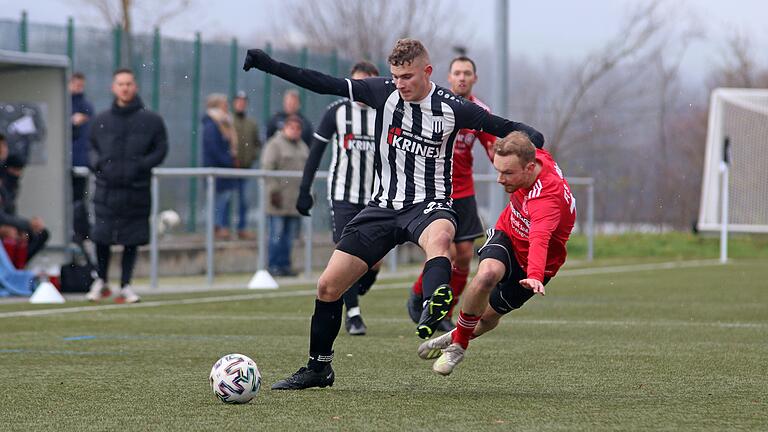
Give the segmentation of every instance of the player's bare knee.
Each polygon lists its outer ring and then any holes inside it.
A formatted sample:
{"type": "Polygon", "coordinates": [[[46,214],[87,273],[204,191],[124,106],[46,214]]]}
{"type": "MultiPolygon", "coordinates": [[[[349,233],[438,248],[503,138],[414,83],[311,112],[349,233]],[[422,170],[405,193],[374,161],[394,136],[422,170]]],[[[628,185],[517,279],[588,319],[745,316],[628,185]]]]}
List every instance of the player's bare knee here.
{"type": "Polygon", "coordinates": [[[496,279],[494,275],[490,272],[478,272],[475,276],[472,281],[472,285],[478,290],[486,292],[490,292],[494,288],[496,284],[496,279]]]}
{"type": "Polygon", "coordinates": [[[317,288],[317,297],[322,301],[329,302],[338,300],[345,291],[331,281],[333,280],[324,274],[318,279],[317,288]]]}
{"type": "Polygon", "coordinates": [[[451,244],[453,240],[453,232],[446,230],[440,230],[430,234],[430,242],[433,249],[437,249],[446,253],[450,250],[451,244]]]}
{"type": "Polygon", "coordinates": [[[481,263],[477,273],[473,279],[473,285],[477,286],[478,288],[486,291],[490,291],[497,285],[504,275],[504,265],[500,263],[496,265],[488,261],[492,261],[493,260],[486,260],[481,263]]]}

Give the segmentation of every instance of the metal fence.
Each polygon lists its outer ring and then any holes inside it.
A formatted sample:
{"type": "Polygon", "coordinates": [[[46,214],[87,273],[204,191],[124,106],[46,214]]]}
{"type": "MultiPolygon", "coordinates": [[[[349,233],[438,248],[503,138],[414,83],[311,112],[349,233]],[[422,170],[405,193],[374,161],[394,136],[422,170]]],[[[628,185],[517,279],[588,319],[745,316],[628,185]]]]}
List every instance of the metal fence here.
{"type": "MultiPolygon", "coordinates": [[[[206,280],[209,287],[213,285],[215,275],[214,252],[214,210],[215,182],[216,178],[256,178],[258,183],[258,191],[264,191],[266,177],[301,178],[302,171],[271,171],[252,169],[201,168],[154,168],[151,182],[152,200],[150,221],[151,225],[150,248],[150,286],[156,289],[159,283],[158,263],[159,259],[158,236],[158,218],[160,202],[160,180],[174,178],[205,179],[205,215],[206,280]]],[[[584,231],[587,237],[587,260],[592,261],[594,254],[594,189],[595,183],[593,178],[567,178],[571,186],[585,187],[587,191],[587,213],[584,231]]],[[[266,270],[267,231],[266,222],[266,198],[264,193],[260,193],[258,207],[258,231],[257,270],[266,270]]],[[[311,277],[312,269],[312,242],[314,230],[312,220],[314,216],[310,218],[302,217],[302,225],[305,244],[303,270],[306,277],[311,277]]],[[[497,176],[485,174],[474,174],[475,183],[494,183],[497,176]]],[[[389,271],[397,271],[397,247],[388,256],[389,271]]],[[[328,171],[319,171],[316,177],[320,179],[327,179],[328,171]]],[[[311,214],[324,214],[316,209],[311,214]]],[[[317,199],[317,204],[325,200],[317,199]]],[[[316,185],[324,182],[315,182],[316,185]]]]}
{"type": "MultiPolygon", "coordinates": [[[[199,167],[201,162],[201,134],[199,129],[204,110],[203,96],[214,92],[228,94],[231,99],[238,90],[246,91],[249,97],[248,116],[258,120],[263,139],[268,119],[276,112],[282,110],[282,94],[291,84],[262,73],[246,73],[241,68],[246,47],[235,38],[228,40],[207,40],[198,31],[191,40],[163,37],[160,27],[150,34],[132,34],[129,64],[125,64],[125,36],[119,27],[108,30],[79,25],[71,18],[61,25],[35,23],[23,12],[19,20],[0,19],[0,49],[66,55],[70,58],[71,70],[85,73],[87,81],[86,95],[98,111],[110,108],[113,98],[110,88],[113,71],[118,67],[130,67],[135,72],[140,94],[146,106],[162,116],[167,126],[170,150],[163,167],[199,167]]],[[[201,228],[205,213],[205,196],[200,192],[197,179],[188,178],[182,193],[167,193],[181,190],[178,184],[160,185],[164,195],[160,206],[176,209],[187,223],[187,230],[191,232],[201,228]]],[[[345,75],[354,62],[334,52],[314,52],[306,48],[291,51],[274,49],[268,44],[262,48],[284,61],[335,75],[345,75]]],[[[325,109],[335,98],[299,89],[303,114],[317,125],[325,109]]],[[[328,154],[320,168],[327,168],[330,158],[328,154]]],[[[321,202],[317,205],[325,211],[328,204],[321,202]]],[[[372,59],[379,64],[384,64],[383,59],[372,59]]]]}

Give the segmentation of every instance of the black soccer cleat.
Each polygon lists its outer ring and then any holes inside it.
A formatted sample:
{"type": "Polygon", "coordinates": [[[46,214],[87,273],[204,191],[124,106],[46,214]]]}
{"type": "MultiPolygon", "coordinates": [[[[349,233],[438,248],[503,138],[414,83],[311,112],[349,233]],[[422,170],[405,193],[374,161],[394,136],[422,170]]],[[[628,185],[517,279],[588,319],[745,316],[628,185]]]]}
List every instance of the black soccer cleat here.
{"type": "Polygon", "coordinates": [[[425,302],[424,308],[422,312],[417,326],[416,333],[421,339],[428,339],[434,334],[440,321],[445,318],[449,311],[453,301],[453,294],[449,285],[445,284],[438,287],[433,294],[429,301],[425,302]]]}
{"type": "Polygon", "coordinates": [[[316,372],[306,367],[302,367],[292,375],[273,384],[271,390],[300,390],[308,388],[317,387],[323,388],[333,386],[335,375],[330,363],[319,372],[316,372]]]}
{"type": "Polygon", "coordinates": [[[455,326],[451,321],[450,317],[447,317],[442,320],[441,320],[437,326],[437,331],[446,332],[446,333],[451,331],[456,328],[455,327],[455,326]]]}
{"type": "Polygon", "coordinates": [[[421,302],[423,301],[421,296],[411,291],[410,296],[408,300],[406,305],[409,316],[414,323],[418,323],[420,319],[423,307],[421,302]]]}
{"type": "Polygon", "coordinates": [[[346,317],[345,322],[345,328],[347,332],[351,335],[365,335],[367,331],[367,327],[362,319],[361,315],[357,315],[352,317],[346,317]]]}

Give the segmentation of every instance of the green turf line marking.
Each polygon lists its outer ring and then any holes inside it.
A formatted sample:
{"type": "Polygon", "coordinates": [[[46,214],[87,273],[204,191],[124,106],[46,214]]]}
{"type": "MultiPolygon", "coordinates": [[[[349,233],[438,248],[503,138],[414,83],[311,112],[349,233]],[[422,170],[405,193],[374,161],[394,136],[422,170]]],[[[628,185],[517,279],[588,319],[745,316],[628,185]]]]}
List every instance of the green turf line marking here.
{"type": "MultiPolygon", "coordinates": [[[[83,306],[67,308],[59,308],[9,312],[0,313],[0,318],[28,317],[109,310],[116,309],[141,308],[212,303],[278,298],[299,297],[315,295],[316,289],[306,290],[247,294],[186,299],[154,301],[148,301],[131,304],[118,304],[83,306]]],[[[601,267],[587,269],[565,270],[557,274],[558,278],[574,276],[642,271],[675,269],[689,267],[697,267],[719,265],[718,260],[697,260],[691,261],[601,267]]],[[[410,287],[412,283],[394,283],[376,285],[376,290],[389,289],[399,289],[410,287]]]]}

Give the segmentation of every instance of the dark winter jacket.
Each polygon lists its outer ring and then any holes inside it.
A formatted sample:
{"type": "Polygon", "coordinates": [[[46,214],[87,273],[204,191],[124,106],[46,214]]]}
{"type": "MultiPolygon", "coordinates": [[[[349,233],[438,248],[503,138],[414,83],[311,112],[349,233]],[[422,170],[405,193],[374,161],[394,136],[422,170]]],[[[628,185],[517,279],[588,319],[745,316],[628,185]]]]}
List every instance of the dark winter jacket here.
{"type": "MultiPolygon", "coordinates": [[[[285,119],[288,115],[285,111],[280,111],[272,117],[267,125],[267,139],[269,139],[275,135],[279,131],[283,129],[285,119]]],[[[295,114],[302,120],[302,141],[309,145],[312,141],[313,133],[313,127],[309,119],[299,112],[295,114]]]]}
{"type": "Polygon", "coordinates": [[[72,125],[72,166],[88,166],[89,159],[88,140],[88,136],[94,113],[93,105],[86,99],[84,94],[72,94],[71,99],[71,107],[72,113],[81,113],[89,116],[89,120],[78,126],[72,125]]]}
{"type": "MultiPolygon", "coordinates": [[[[203,132],[202,142],[203,146],[203,165],[206,167],[231,168],[235,168],[235,161],[232,155],[230,144],[224,137],[215,121],[209,115],[205,115],[202,120],[203,132]]],[[[237,179],[233,178],[218,178],[216,181],[216,189],[220,191],[234,188],[237,183],[237,179]]]]}
{"type": "Polygon", "coordinates": [[[137,245],[146,244],[149,239],[149,217],[151,201],[150,184],[152,169],[162,163],[168,151],[166,128],[160,116],[144,108],[141,99],[137,96],[131,103],[123,107],[114,102],[109,110],[100,113],[93,120],[89,141],[91,147],[90,166],[96,177],[96,188],[94,196],[95,221],[90,238],[97,243],[108,244],[137,245]]]}

